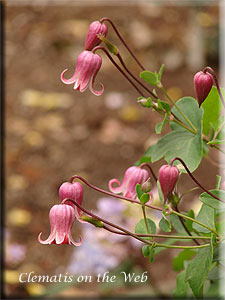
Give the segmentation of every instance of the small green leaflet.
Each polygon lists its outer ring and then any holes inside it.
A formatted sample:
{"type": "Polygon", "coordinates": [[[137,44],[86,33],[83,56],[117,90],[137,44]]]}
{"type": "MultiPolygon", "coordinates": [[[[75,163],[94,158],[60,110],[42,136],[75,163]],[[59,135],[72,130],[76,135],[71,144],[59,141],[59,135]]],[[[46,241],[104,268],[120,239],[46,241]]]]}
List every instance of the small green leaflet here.
{"type": "MultiPolygon", "coordinates": [[[[135,233],[140,234],[147,234],[147,230],[145,224],[145,220],[143,219],[141,219],[136,225],[135,229],[135,233]]],[[[156,232],[156,226],[155,224],[151,219],[147,218],[147,222],[150,233],[151,234],[155,234],[156,232]]]]}

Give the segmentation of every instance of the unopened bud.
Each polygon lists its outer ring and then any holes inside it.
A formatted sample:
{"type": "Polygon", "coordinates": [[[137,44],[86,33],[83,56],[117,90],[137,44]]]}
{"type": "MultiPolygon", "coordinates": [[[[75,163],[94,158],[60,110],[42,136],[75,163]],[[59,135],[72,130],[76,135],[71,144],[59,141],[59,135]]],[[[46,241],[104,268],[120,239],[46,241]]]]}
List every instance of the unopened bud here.
{"type": "Polygon", "coordinates": [[[165,201],[172,192],[178,179],[179,173],[179,172],[176,166],[164,165],[159,169],[159,180],[161,187],[162,192],[164,196],[165,201]]]}
{"type": "Polygon", "coordinates": [[[99,39],[97,35],[102,34],[100,35],[106,36],[107,34],[108,28],[107,30],[107,25],[98,21],[95,21],[90,24],[88,32],[86,37],[85,44],[85,50],[92,50],[93,48],[101,43],[101,39],[99,39]]]}
{"type": "Polygon", "coordinates": [[[152,188],[152,185],[149,177],[148,180],[143,183],[142,187],[142,191],[146,193],[150,192],[152,188]]]}
{"type": "Polygon", "coordinates": [[[213,83],[213,78],[211,74],[207,72],[205,73],[201,71],[197,73],[196,73],[194,77],[194,86],[197,99],[200,107],[208,95],[212,87],[213,83]]]}

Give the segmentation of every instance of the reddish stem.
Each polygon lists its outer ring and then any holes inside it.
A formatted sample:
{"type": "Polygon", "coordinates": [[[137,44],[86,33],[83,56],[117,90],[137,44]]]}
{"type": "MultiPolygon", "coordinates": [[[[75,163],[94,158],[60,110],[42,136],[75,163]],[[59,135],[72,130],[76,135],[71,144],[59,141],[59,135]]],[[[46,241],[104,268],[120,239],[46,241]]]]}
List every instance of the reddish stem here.
{"type": "Polygon", "coordinates": [[[173,162],[177,160],[181,162],[181,163],[184,167],[187,172],[194,182],[203,190],[208,194],[218,200],[224,203],[225,203],[225,200],[221,199],[215,195],[213,194],[201,185],[200,183],[192,174],[185,163],[181,158],[177,157],[173,159],[172,159],[170,163],[171,167],[173,163],[173,162]]]}
{"type": "Polygon", "coordinates": [[[139,93],[141,96],[145,97],[145,95],[143,93],[134,83],[126,74],[115,61],[109,53],[105,48],[101,46],[98,46],[91,50],[94,54],[97,50],[102,50],[107,55],[110,60],[114,65],[123,75],[133,86],[139,93]]]}
{"type": "Polygon", "coordinates": [[[101,23],[105,21],[109,22],[113,28],[119,38],[127,49],[131,55],[135,60],[142,70],[145,70],[144,66],[142,65],[134,54],[129,47],[125,41],[122,37],[114,24],[109,18],[105,17],[100,20],[101,23]]]}
{"type": "MultiPolygon", "coordinates": [[[[81,176],[75,175],[71,177],[70,182],[72,183],[74,179],[78,179],[85,183],[86,185],[95,190],[99,192],[115,198],[123,199],[124,200],[129,201],[129,202],[138,204],[142,206],[142,203],[138,201],[125,197],[121,196],[122,195],[117,195],[110,192],[104,190],[93,185],[89,183],[83,178],[81,176]]],[[[161,211],[164,211],[164,209],[149,204],[145,204],[145,206],[146,206],[153,209],[161,211]]]]}
{"type": "Polygon", "coordinates": [[[147,167],[155,180],[157,183],[157,178],[153,170],[150,165],[146,163],[142,163],[140,166],[140,168],[147,167]]]}

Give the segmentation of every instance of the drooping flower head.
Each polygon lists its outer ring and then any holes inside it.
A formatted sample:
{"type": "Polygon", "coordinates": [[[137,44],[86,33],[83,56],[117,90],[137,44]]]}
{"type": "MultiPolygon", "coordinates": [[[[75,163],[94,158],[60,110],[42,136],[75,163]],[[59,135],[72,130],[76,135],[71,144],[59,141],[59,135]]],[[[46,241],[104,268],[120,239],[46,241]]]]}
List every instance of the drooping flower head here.
{"type": "Polygon", "coordinates": [[[57,205],[54,205],[51,209],[49,215],[50,222],[51,232],[49,236],[46,240],[42,240],[41,238],[42,232],[40,233],[38,237],[38,241],[42,244],[72,244],[76,246],[80,246],[82,244],[82,240],[80,236],[80,242],[75,242],[72,237],[71,232],[71,228],[74,222],[76,216],[74,207],[68,204],[61,204],[57,205]]]}
{"type": "MultiPolygon", "coordinates": [[[[65,199],[71,199],[81,205],[82,204],[83,194],[83,187],[79,182],[75,182],[71,183],[69,182],[65,182],[60,186],[59,191],[59,195],[62,202],[65,199]]],[[[78,220],[81,215],[81,213],[80,209],[71,202],[67,201],[67,205],[68,204],[74,205],[74,207],[76,214],[76,218],[77,216],[78,220]]]]}
{"type": "Polygon", "coordinates": [[[179,173],[178,169],[176,166],[164,165],[160,167],[159,172],[159,181],[161,186],[162,192],[164,196],[164,199],[167,199],[168,197],[172,192],[178,179],[179,173]]]}
{"type": "Polygon", "coordinates": [[[197,73],[196,73],[194,77],[194,85],[197,99],[200,107],[200,106],[204,101],[208,95],[212,87],[213,83],[213,78],[211,74],[207,72],[205,73],[201,71],[197,73]]]}
{"type": "Polygon", "coordinates": [[[149,175],[147,171],[136,166],[132,166],[126,170],[122,184],[119,183],[121,182],[117,179],[113,179],[109,181],[109,187],[110,191],[116,194],[122,193],[124,197],[126,197],[134,199],[137,197],[136,192],[136,185],[139,184],[143,184],[149,177],[149,175]],[[113,187],[114,183],[118,184],[119,186],[117,187],[113,187]]]}
{"type": "Polygon", "coordinates": [[[102,60],[100,56],[90,51],[84,50],[86,51],[81,52],[81,53],[78,58],[74,74],[70,79],[66,79],[64,76],[65,72],[69,69],[65,69],[61,74],[61,81],[66,84],[73,84],[74,82],[74,89],[81,91],[79,92],[83,92],[87,89],[88,85],[90,90],[94,95],[98,96],[102,95],[102,94],[104,90],[104,85],[100,84],[101,87],[99,91],[95,90],[93,87],[94,81],[97,74],[101,66],[102,62],[102,60]]]}
{"type": "Polygon", "coordinates": [[[98,37],[99,34],[106,36],[108,31],[107,25],[98,21],[95,21],[90,24],[88,32],[86,37],[85,44],[85,50],[92,50],[93,48],[101,43],[101,41],[98,37]]]}

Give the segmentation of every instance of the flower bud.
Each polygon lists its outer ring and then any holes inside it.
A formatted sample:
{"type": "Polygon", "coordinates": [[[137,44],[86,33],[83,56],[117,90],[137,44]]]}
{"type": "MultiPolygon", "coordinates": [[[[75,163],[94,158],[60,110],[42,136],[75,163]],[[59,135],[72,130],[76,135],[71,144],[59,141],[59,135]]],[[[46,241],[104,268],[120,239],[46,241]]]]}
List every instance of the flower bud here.
{"type": "Polygon", "coordinates": [[[162,192],[164,196],[164,199],[165,201],[172,192],[178,179],[179,173],[178,169],[176,166],[164,165],[159,169],[159,181],[161,186],[162,192]]]}
{"type": "MultiPolygon", "coordinates": [[[[71,182],[66,182],[62,184],[59,189],[59,194],[61,201],[62,201],[67,198],[74,200],[76,202],[81,205],[82,204],[83,194],[83,186],[78,182],[69,183],[71,182]]],[[[77,217],[81,215],[81,212],[79,208],[75,206],[75,210],[78,215],[77,217]]],[[[70,203],[73,205],[73,204],[71,201],[70,203]]],[[[68,202],[67,203],[68,205],[68,202]]]]}
{"type": "Polygon", "coordinates": [[[144,182],[142,186],[142,191],[146,193],[150,192],[152,188],[152,184],[151,183],[150,178],[148,178],[147,181],[144,182]]]}
{"type": "Polygon", "coordinates": [[[197,99],[200,107],[200,106],[204,101],[208,95],[212,87],[213,83],[213,78],[211,74],[207,72],[205,73],[201,71],[197,73],[196,73],[194,77],[194,86],[197,99]]]}
{"type": "Polygon", "coordinates": [[[107,34],[108,28],[107,30],[107,25],[98,21],[95,21],[90,24],[88,32],[86,37],[85,44],[85,50],[92,50],[93,48],[101,43],[101,39],[99,39],[97,35],[102,34],[100,35],[106,36],[107,34]]]}

